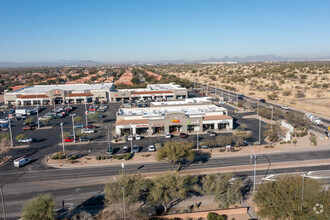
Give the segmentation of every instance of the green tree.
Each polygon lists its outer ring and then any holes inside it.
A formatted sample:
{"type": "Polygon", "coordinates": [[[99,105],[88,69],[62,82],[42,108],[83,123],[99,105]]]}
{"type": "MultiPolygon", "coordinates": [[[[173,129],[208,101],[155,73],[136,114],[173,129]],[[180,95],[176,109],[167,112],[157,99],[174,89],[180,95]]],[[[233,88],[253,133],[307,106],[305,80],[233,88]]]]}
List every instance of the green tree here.
{"type": "Polygon", "coordinates": [[[215,200],[218,204],[219,208],[227,208],[231,205],[234,204],[242,198],[242,187],[243,183],[241,179],[236,177],[231,173],[223,173],[225,174],[215,175],[213,174],[203,177],[201,181],[202,187],[201,193],[208,195],[212,194],[215,196],[215,200]]]}
{"type": "Polygon", "coordinates": [[[259,188],[254,198],[254,200],[260,209],[259,213],[262,217],[266,217],[272,219],[328,219],[326,216],[330,215],[329,198],[325,197],[329,195],[329,190],[322,192],[322,188],[319,181],[306,177],[304,179],[303,203],[302,212],[301,211],[301,205],[302,185],[303,177],[299,175],[286,175],[275,178],[276,181],[263,183],[259,188]],[[324,212],[317,215],[313,208],[317,203],[322,204],[324,212]]]}
{"type": "Polygon", "coordinates": [[[212,212],[209,212],[207,216],[207,220],[226,220],[227,218],[227,216],[220,215],[216,213],[212,212]]]}
{"type": "Polygon", "coordinates": [[[218,145],[222,146],[231,145],[233,141],[233,137],[231,136],[219,136],[221,135],[217,136],[216,141],[218,145]]]}
{"type": "Polygon", "coordinates": [[[74,123],[80,123],[82,121],[82,117],[81,116],[77,116],[75,117],[74,118],[74,123]]]}
{"type": "Polygon", "coordinates": [[[23,220],[34,220],[38,219],[49,220],[54,220],[55,218],[55,214],[54,210],[55,204],[53,197],[49,194],[44,194],[33,198],[30,200],[24,203],[22,216],[23,220]]]}
{"type": "Polygon", "coordinates": [[[25,124],[30,124],[34,122],[34,118],[30,117],[25,120],[25,124]]]}
{"type": "Polygon", "coordinates": [[[280,124],[278,123],[274,124],[272,125],[274,126],[268,125],[267,124],[267,129],[268,130],[264,131],[264,136],[268,137],[270,141],[275,142],[276,142],[281,139],[280,138],[284,136],[284,132],[281,128],[280,124]]]}
{"type": "Polygon", "coordinates": [[[95,113],[97,112],[88,114],[88,118],[93,121],[97,120],[99,116],[99,113],[95,113]]]}
{"type": "Polygon", "coordinates": [[[135,84],[140,84],[140,80],[138,76],[134,76],[131,80],[132,83],[135,84]]]}
{"type": "Polygon", "coordinates": [[[285,114],[285,120],[295,128],[302,126],[302,127],[307,126],[309,126],[310,122],[305,118],[303,114],[291,112],[287,112],[289,113],[285,114]]]}
{"type": "Polygon", "coordinates": [[[192,162],[195,158],[195,153],[193,149],[194,144],[186,142],[181,142],[171,141],[165,143],[164,147],[157,151],[156,158],[157,161],[161,161],[165,160],[165,161],[169,162],[175,171],[179,171],[182,167],[183,163],[186,161],[192,162]]]}
{"type": "Polygon", "coordinates": [[[126,212],[132,214],[137,208],[136,204],[141,202],[145,202],[147,197],[148,190],[150,185],[150,181],[142,177],[141,174],[128,175],[124,173],[120,173],[122,174],[117,175],[114,180],[106,184],[104,189],[105,193],[104,201],[107,206],[109,206],[115,203],[123,203],[123,194],[125,199],[126,212]]]}
{"type": "Polygon", "coordinates": [[[185,176],[181,176],[176,172],[169,172],[159,175],[152,179],[152,184],[150,190],[149,197],[149,201],[154,204],[160,205],[164,208],[164,213],[167,213],[168,208],[172,207],[175,204],[183,200],[188,197],[188,192],[195,191],[195,187],[198,180],[196,176],[189,175],[185,176]]]}
{"type": "Polygon", "coordinates": [[[17,141],[21,139],[25,139],[26,137],[26,135],[24,134],[20,134],[16,136],[16,139],[17,141]]]}

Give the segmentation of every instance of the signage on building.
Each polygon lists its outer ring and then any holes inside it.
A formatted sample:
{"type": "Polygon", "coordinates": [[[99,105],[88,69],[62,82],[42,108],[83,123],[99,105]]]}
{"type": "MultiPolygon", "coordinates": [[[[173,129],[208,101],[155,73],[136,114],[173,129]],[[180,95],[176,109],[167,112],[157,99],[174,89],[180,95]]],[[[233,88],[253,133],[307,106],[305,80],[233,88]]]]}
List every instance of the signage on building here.
{"type": "Polygon", "coordinates": [[[151,124],[154,126],[164,126],[164,124],[151,124]]]}
{"type": "Polygon", "coordinates": [[[57,90],[55,90],[55,94],[59,94],[60,92],[57,90]]]}
{"type": "Polygon", "coordinates": [[[149,125],[147,124],[143,124],[139,125],[136,125],[136,127],[149,127],[149,125]]]}
{"type": "Polygon", "coordinates": [[[174,119],[173,118],[172,123],[180,123],[180,120],[176,119],[174,119]]]}

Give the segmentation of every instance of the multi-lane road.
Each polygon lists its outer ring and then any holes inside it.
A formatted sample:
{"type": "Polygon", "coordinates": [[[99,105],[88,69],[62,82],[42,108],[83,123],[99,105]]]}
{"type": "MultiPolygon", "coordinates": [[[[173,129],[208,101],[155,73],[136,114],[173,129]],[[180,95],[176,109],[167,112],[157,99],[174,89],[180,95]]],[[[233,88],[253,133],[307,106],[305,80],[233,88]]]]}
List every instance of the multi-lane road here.
{"type": "MultiPolygon", "coordinates": [[[[62,201],[65,200],[65,207],[71,209],[102,191],[104,184],[112,179],[114,175],[118,174],[122,169],[120,165],[111,165],[113,166],[93,167],[70,169],[60,169],[50,168],[42,170],[37,170],[19,169],[18,171],[0,172],[0,183],[4,185],[4,192],[7,216],[13,218],[19,217],[22,205],[25,201],[40,193],[52,193],[57,201],[57,208],[61,208],[62,201]]],[[[326,150],[321,151],[314,151],[287,153],[278,153],[257,155],[257,160],[258,164],[262,164],[269,165],[270,169],[264,170],[260,170],[256,173],[260,178],[268,175],[281,173],[303,171],[309,171],[330,170],[330,166],[298,167],[272,170],[272,164],[282,162],[300,162],[306,160],[328,159],[330,156],[330,151],[326,150]]],[[[250,166],[250,156],[245,156],[214,158],[196,161],[185,168],[184,171],[188,172],[192,172],[204,169],[217,168],[220,173],[224,168],[232,166],[250,166]]],[[[124,169],[126,173],[158,173],[173,169],[168,163],[161,163],[153,162],[142,164],[126,164],[124,169]]],[[[253,171],[238,171],[237,174],[249,177],[253,175],[253,171]]],[[[96,212],[100,205],[100,201],[90,203],[89,209],[95,209],[96,212]]]]}

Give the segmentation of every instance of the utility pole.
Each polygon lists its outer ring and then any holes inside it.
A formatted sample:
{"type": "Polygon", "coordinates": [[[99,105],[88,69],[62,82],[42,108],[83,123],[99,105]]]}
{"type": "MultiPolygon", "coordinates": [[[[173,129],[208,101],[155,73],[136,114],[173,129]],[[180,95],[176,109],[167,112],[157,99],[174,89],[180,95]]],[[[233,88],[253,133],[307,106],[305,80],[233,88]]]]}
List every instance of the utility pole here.
{"type": "Polygon", "coordinates": [[[60,123],[61,129],[62,141],[63,153],[65,156],[65,150],[64,141],[63,128],[63,123],[64,122],[60,123]]]}
{"type": "Polygon", "coordinates": [[[133,137],[131,124],[130,122],[130,128],[131,142],[131,153],[132,151],[132,145],[133,137]]]}
{"type": "Polygon", "coordinates": [[[2,204],[3,219],[6,220],[6,215],[5,206],[3,192],[3,185],[0,185],[1,200],[2,204]]]}
{"type": "Polygon", "coordinates": [[[11,121],[10,117],[8,117],[9,127],[10,137],[11,143],[11,147],[13,147],[13,140],[11,126],[11,121]]]}

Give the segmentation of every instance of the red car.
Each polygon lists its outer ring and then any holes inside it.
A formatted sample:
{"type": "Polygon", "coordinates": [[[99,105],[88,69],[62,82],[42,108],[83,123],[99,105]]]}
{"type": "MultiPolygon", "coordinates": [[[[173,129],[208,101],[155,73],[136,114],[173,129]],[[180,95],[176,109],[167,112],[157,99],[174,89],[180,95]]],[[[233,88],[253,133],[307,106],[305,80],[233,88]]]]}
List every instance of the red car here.
{"type": "Polygon", "coordinates": [[[66,137],[65,139],[64,137],[64,142],[73,142],[74,140],[74,138],[72,137],[66,137]]]}
{"type": "Polygon", "coordinates": [[[180,137],[183,138],[187,138],[188,136],[188,134],[184,133],[180,133],[180,137]]]}
{"type": "Polygon", "coordinates": [[[83,128],[95,129],[95,126],[93,125],[85,125],[85,127],[83,128]]]}
{"type": "Polygon", "coordinates": [[[27,130],[32,130],[34,128],[31,126],[26,126],[22,128],[22,129],[26,131],[27,130]]]}
{"type": "Polygon", "coordinates": [[[201,96],[204,96],[206,94],[204,93],[200,93],[201,96]]]}

